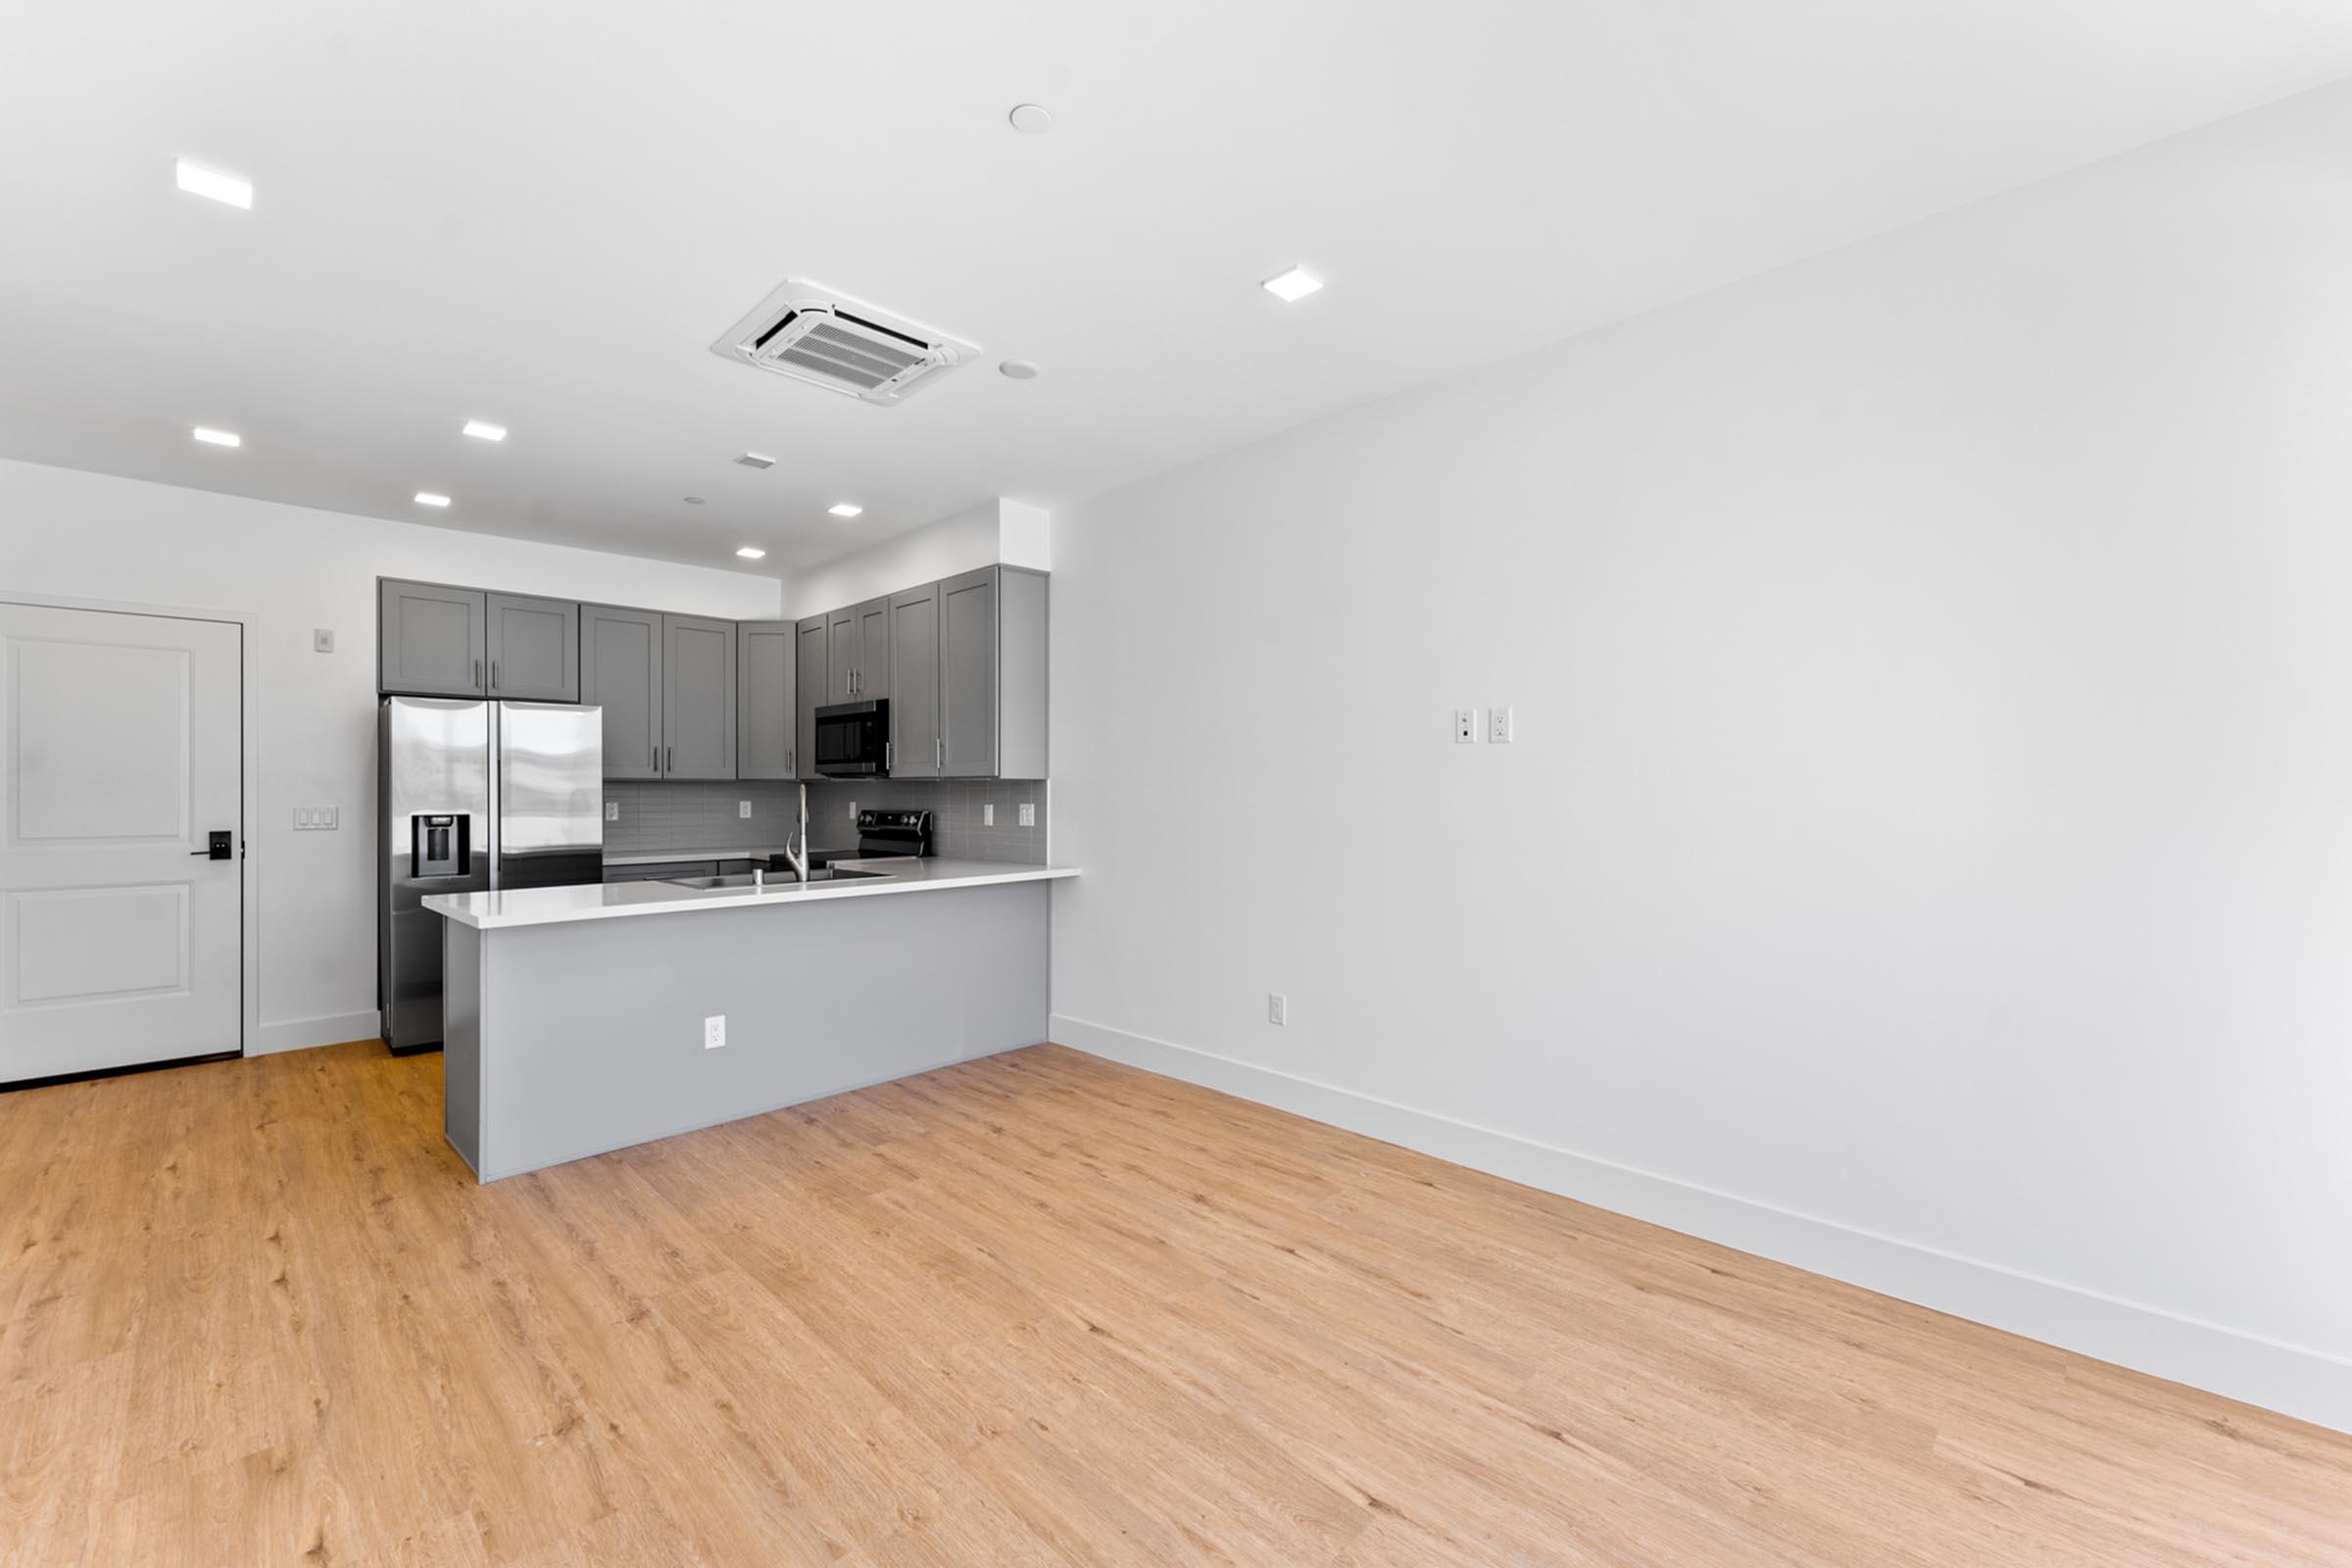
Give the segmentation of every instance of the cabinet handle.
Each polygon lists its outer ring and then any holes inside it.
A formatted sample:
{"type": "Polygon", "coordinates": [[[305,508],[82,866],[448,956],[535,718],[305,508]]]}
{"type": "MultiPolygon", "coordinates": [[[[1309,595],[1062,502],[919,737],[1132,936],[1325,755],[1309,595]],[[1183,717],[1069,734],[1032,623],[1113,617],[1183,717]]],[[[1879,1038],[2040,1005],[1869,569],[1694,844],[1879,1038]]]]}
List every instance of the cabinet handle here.
{"type": "Polygon", "coordinates": [[[477,658],[473,662],[473,677],[477,690],[483,689],[482,668],[482,661],[477,658]]]}
{"type": "Polygon", "coordinates": [[[937,737],[935,741],[935,769],[944,770],[944,737],[937,737]]]}
{"type": "Polygon", "coordinates": [[[493,692],[499,688],[499,667],[498,662],[494,658],[490,664],[490,688],[493,692]]]}

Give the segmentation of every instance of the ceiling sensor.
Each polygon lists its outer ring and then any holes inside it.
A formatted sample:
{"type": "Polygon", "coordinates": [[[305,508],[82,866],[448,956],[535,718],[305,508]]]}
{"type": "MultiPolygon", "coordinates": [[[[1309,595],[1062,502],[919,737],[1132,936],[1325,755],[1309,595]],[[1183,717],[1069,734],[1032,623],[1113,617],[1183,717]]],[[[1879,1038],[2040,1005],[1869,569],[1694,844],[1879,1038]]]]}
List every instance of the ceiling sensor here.
{"type": "Polygon", "coordinates": [[[1033,362],[1022,360],[1009,360],[1002,363],[999,367],[1000,372],[1006,377],[1018,380],[1025,380],[1034,378],[1040,374],[1040,368],[1033,362]]]}
{"type": "Polygon", "coordinates": [[[891,406],[980,352],[979,345],[897,316],[805,278],[791,278],[710,347],[719,356],[880,406],[891,406]]]}
{"type": "Polygon", "coordinates": [[[1052,130],[1054,122],[1052,112],[1043,106],[1032,103],[1023,103],[1010,110],[1006,119],[1013,128],[1025,134],[1042,134],[1052,130]]]}
{"type": "Polygon", "coordinates": [[[698,496],[686,496],[682,498],[684,504],[699,506],[705,504],[705,498],[698,496]]]}
{"type": "Polygon", "coordinates": [[[747,452],[732,461],[738,465],[757,469],[763,470],[773,466],[776,460],[771,457],[755,453],[747,452]]]}

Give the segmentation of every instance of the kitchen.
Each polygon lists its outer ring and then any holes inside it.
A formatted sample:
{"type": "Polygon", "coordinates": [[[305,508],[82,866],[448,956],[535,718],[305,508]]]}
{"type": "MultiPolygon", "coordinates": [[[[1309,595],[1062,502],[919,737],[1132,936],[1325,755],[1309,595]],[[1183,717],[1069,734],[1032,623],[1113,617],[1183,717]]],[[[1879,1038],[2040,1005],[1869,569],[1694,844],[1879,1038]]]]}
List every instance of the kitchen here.
{"type": "Polygon", "coordinates": [[[443,1048],[445,1134],[481,1180],[500,1178],[1038,1043],[1048,1036],[1048,883],[1076,873],[1046,864],[1033,798],[1012,803],[1018,837],[996,831],[992,798],[969,828],[971,793],[985,786],[1034,798],[1046,787],[1048,573],[1000,564],[796,619],[740,622],[442,584],[378,582],[381,1038],[395,1054],[443,1048]],[[604,835],[630,808],[657,820],[692,820],[663,807],[671,790],[735,782],[735,828],[609,852],[604,835]],[[811,842],[810,784],[818,786],[816,820],[854,833],[835,849],[811,842]],[[606,797],[616,781],[634,785],[630,801],[606,797]],[[1009,858],[956,853],[970,842],[1009,858]]]}

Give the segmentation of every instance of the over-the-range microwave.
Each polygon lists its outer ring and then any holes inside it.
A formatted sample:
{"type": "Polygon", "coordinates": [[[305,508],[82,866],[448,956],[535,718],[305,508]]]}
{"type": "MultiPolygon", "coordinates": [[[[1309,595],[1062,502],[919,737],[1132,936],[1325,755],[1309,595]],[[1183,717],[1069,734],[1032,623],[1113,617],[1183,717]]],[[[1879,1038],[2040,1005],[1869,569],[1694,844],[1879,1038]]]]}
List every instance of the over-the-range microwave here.
{"type": "Polygon", "coordinates": [[[883,777],[889,773],[889,702],[885,699],[822,706],[814,710],[814,771],[829,777],[883,777]]]}

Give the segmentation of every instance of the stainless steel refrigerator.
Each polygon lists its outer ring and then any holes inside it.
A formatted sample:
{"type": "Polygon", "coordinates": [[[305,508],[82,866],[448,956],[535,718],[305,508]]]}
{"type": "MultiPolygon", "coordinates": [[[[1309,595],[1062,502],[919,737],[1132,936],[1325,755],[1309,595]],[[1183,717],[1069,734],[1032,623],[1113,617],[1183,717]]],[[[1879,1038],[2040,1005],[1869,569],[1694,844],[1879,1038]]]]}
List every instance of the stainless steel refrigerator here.
{"type": "Polygon", "coordinates": [[[443,920],[419,906],[425,895],[602,882],[602,719],[598,706],[386,697],[379,712],[379,804],[378,995],[382,1037],[395,1053],[431,1048],[442,1039],[443,920]]]}

